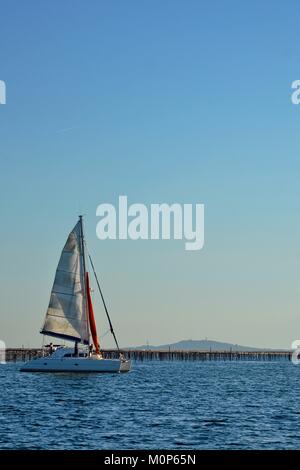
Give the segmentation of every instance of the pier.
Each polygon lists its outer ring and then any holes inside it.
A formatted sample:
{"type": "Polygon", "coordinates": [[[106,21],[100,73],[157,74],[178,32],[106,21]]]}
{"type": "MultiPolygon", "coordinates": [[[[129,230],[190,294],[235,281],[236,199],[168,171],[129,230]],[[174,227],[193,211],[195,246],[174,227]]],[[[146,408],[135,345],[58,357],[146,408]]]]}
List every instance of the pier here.
{"type": "MultiPolygon", "coordinates": [[[[121,351],[125,357],[134,361],[266,361],[291,360],[292,355],[292,351],[273,350],[251,351],[226,351],[180,350],[147,350],[127,349],[121,351]]],[[[47,354],[47,350],[39,348],[8,348],[6,351],[6,362],[22,362],[37,358],[47,354]]],[[[118,358],[118,352],[116,349],[102,350],[104,358],[118,358]]]]}

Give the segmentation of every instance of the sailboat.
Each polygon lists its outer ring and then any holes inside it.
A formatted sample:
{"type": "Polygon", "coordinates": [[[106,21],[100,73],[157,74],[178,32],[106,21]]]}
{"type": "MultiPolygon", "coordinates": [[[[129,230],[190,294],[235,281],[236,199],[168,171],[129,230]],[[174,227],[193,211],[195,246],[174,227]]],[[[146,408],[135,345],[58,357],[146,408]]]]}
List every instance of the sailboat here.
{"type": "Polygon", "coordinates": [[[131,368],[131,361],[126,359],[120,350],[92,260],[87,251],[84,234],[83,217],[79,215],[79,220],[69,235],[60,257],[43,326],[40,333],[44,335],[73,342],[75,347],[70,348],[63,346],[53,347],[51,342],[48,354],[25,363],[20,371],[27,372],[73,372],[77,373],[92,372],[106,373],[119,372],[128,372],[131,368]],[[105,358],[100,348],[92,303],[89,272],[87,266],[88,262],[93,270],[111,332],[115,341],[118,354],[118,359],[105,358]]]}

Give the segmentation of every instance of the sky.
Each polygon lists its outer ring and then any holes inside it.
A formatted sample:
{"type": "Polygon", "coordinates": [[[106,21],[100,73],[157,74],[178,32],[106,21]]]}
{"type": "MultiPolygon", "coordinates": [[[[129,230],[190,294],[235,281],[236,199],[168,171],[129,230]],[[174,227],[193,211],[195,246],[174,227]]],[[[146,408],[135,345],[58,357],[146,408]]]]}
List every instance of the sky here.
{"type": "MultiPolygon", "coordinates": [[[[211,339],[253,346],[289,348],[292,342],[300,337],[299,181],[300,161],[300,107],[291,103],[292,82],[300,78],[297,2],[266,1],[146,0],[76,0],[28,1],[0,0],[0,79],[6,82],[6,105],[0,105],[0,338],[9,346],[40,346],[42,338],[39,332],[47,308],[56,266],[68,233],[75,224],[80,213],[85,215],[86,235],[120,344],[124,346],[148,343],[158,345],[185,339],[211,339]],[[119,195],[127,195],[129,203],[203,203],[205,207],[205,245],[201,251],[186,251],[181,240],[99,240],[96,236],[96,207],[103,202],[117,205],[119,195]]],[[[112,345],[103,309],[94,292],[95,308],[101,343],[105,348],[112,345]]]]}

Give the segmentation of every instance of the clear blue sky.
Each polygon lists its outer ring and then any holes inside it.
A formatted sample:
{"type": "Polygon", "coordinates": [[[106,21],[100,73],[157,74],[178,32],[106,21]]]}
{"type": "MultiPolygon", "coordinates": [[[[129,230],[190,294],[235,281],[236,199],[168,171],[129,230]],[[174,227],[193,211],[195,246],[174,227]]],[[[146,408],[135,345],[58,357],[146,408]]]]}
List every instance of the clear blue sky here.
{"type": "MultiPolygon", "coordinates": [[[[97,1],[0,1],[0,78],[7,84],[7,104],[0,106],[0,193],[1,197],[0,336],[9,345],[40,345],[39,331],[46,310],[57,261],[66,236],[81,211],[86,214],[87,234],[121,344],[163,343],[184,339],[210,338],[257,346],[286,347],[300,336],[299,182],[300,160],[300,106],[291,105],[291,82],[300,78],[298,2],[264,1],[97,1]],[[119,194],[127,194],[130,202],[204,203],[206,210],[205,248],[198,252],[185,252],[181,241],[99,241],[96,237],[96,206],[102,202],[116,202],[119,194]]],[[[103,334],[107,329],[98,303],[97,318],[103,334]]],[[[106,336],[103,345],[111,345],[106,336]]]]}

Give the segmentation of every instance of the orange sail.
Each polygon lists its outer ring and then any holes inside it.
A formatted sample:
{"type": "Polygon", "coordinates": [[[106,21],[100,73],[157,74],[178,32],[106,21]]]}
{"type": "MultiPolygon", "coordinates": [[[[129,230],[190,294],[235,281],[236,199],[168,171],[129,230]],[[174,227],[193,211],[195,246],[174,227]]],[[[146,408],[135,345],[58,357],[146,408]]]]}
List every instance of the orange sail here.
{"type": "Polygon", "coordinates": [[[90,329],[92,337],[96,352],[98,355],[100,352],[100,346],[98,341],[96,325],[94,315],[93,308],[90,291],[89,275],[87,271],[86,274],[86,281],[87,301],[90,329]]]}

